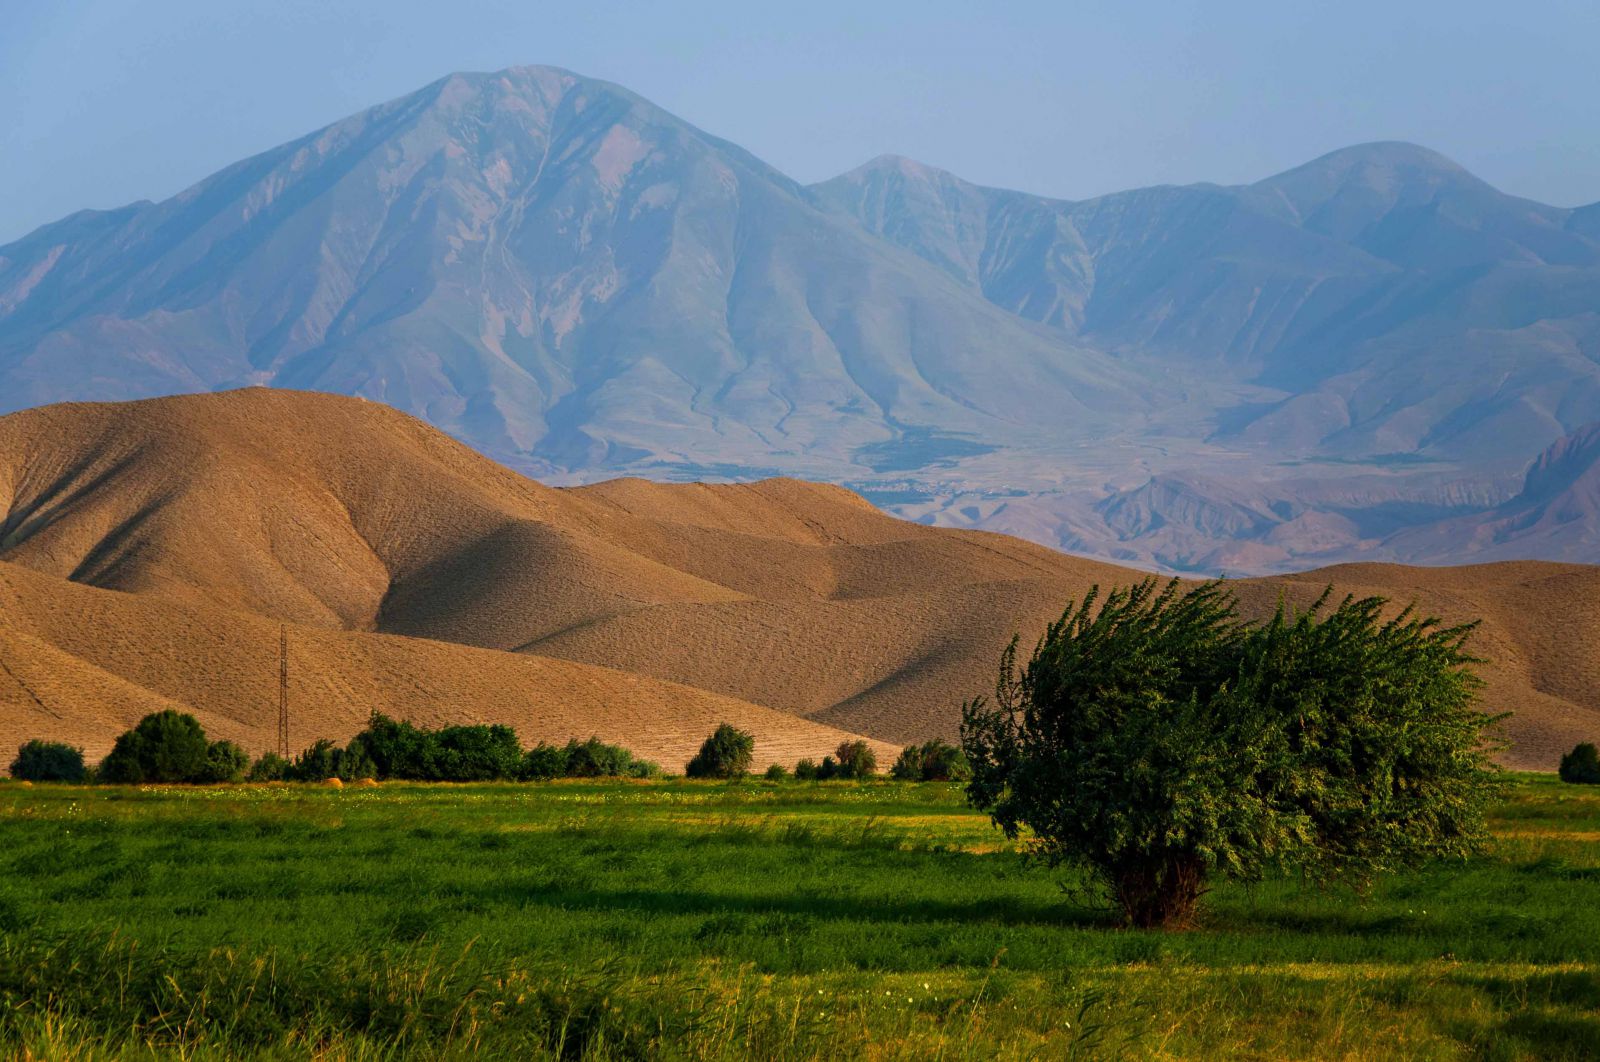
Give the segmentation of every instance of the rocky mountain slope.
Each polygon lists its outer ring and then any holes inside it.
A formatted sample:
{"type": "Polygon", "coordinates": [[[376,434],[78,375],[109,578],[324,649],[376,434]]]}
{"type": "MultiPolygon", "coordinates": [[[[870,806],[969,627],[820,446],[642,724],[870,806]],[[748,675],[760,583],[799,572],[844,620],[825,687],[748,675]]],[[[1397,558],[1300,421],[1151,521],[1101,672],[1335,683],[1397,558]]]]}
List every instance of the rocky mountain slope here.
{"type": "MultiPolygon", "coordinates": [[[[0,744],[36,735],[72,740],[102,753],[117,730],[154,706],[187,706],[218,732],[260,750],[275,733],[279,626],[289,631],[295,740],[352,734],[374,708],[432,722],[482,719],[514,724],[527,742],[596,734],[677,765],[720,718],[757,731],[763,761],[823,755],[851,732],[892,744],[956,733],[960,702],[990,690],[999,653],[1015,631],[1027,642],[1088,586],[1126,584],[1144,573],[1055,552],[1011,537],[897,521],[840,488],[780,479],[741,485],[661,484],[632,479],[554,490],[506,470],[417,420],[379,404],[324,394],[258,389],[126,403],[56,405],[0,417],[0,744]]],[[[1366,566],[1237,584],[1252,612],[1314,597],[1325,585],[1416,601],[1453,621],[1483,617],[1477,648],[1489,661],[1488,707],[1513,710],[1510,762],[1540,767],[1600,725],[1592,647],[1600,633],[1600,567],[1508,563],[1456,570],[1366,566]]]]}
{"type": "MultiPolygon", "coordinates": [[[[849,484],[899,514],[936,524],[1007,529],[1056,547],[1173,569],[1265,571],[1365,556],[1392,533],[1490,511],[1515,494],[1528,463],[1560,437],[1600,418],[1600,205],[1568,211],[1505,196],[1438,155],[1405,143],[1354,146],[1249,186],[1154,187],[1073,203],[983,187],[908,160],[887,158],[810,188],[617,86],[547,67],[456,75],[228,168],[167,201],[73,215],[0,249],[0,412],[59,400],[122,399],[259,384],[360,395],[404,408],[509,465],[558,483],[627,473],[668,480],[786,474],[849,484]]],[[[1423,536],[1431,563],[1467,557],[1472,548],[1439,532],[1423,536]]],[[[1542,540],[1551,559],[1596,559],[1580,538],[1542,540]]]]}

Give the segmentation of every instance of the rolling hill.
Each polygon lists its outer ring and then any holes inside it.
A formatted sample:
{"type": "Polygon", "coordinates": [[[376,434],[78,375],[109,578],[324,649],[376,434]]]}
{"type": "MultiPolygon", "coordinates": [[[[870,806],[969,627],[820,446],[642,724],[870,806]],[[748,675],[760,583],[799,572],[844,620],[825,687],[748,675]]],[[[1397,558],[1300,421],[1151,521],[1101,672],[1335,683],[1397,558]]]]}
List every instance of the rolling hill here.
{"type": "MultiPolygon", "coordinates": [[[[1569,211],[1504,195],[1433,151],[1398,142],[1351,146],[1250,185],[1141,188],[1074,203],[976,185],[915,161],[888,157],[809,187],[618,86],[546,66],[454,75],[233,165],[166,201],[75,214],[0,248],[0,413],[58,401],[119,400],[259,385],[357,395],[405,409],[520,472],[565,485],[627,474],[675,481],[782,475],[845,484],[900,515],[938,525],[1010,531],[1054,547],[1175,571],[1264,573],[1384,554],[1388,537],[1427,528],[1391,552],[1435,564],[1470,559],[1478,548],[1442,520],[1486,514],[1512,497],[1532,460],[1564,436],[1600,419],[1600,205],[1569,211]]],[[[1580,535],[1527,539],[1528,556],[1593,562],[1595,545],[1580,535]]]]}
{"type": "MultiPolygon", "coordinates": [[[[557,490],[519,476],[406,414],[376,403],[324,394],[255,389],[131,402],[47,406],[0,417],[0,737],[55,736],[103,752],[116,731],[154,706],[185,705],[217,732],[260,750],[274,733],[279,625],[290,635],[295,740],[352,734],[373,709],[432,722],[480,719],[513,723],[527,742],[594,733],[675,765],[720,718],[754,729],[761,761],[822,755],[852,732],[891,745],[955,732],[960,701],[989,689],[1000,650],[1016,630],[1028,640],[1089,585],[1128,583],[1144,573],[1063,554],[1012,537],[898,521],[841,488],[778,478],[749,484],[659,484],[632,478],[557,490]]],[[[1600,632],[1600,568],[1523,562],[1446,570],[1363,565],[1237,584],[1252,611],[1269,610],[1281,594],[1308,599],[1325,585],[1416,601],[1452,620],[1483,616],[1478,648],[1489,660],[1489,707],[1513,710],[1509,762],[1549,768],[1556,753],[1600,728],[1600,675],[1590,650],[1600,632]]]]}

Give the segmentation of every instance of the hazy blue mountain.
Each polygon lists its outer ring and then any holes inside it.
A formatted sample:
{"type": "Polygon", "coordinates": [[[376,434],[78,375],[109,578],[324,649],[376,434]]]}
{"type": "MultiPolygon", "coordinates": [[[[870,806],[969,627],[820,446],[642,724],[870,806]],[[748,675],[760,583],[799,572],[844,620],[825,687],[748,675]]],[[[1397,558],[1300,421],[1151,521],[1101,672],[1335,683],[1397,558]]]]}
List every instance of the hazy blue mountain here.
{"type": "Polygon", "coordinates": [[[1552,438],[1600,416],[1600,369],[1593,354],[1600,339],[1600,211],[1558,209],[1504,195],[1436,153],[1410,144],[1378,143],[1344,149],[1248,187],[1158,187],[1071,203],[974,186],[938,170],[887,157],[811,189],[813,198],[931,262],[1013,313],[1059,327],[1089,346],[1212,366],[1284,392],[1280,399],[1239,408],[1218,418],[1217,438],[1248,446],[1308,448],[1343,456],[1417,453],[1519,465],[1552,438]]]}
{"type": "Polygon", "coordinates": [[[1086,421],[1146,405],[1132,376],[1105,356],[1001,311],[913,257],[814,207],[793,182],[736,147],[706,135],[620,88],[544,67],[453,77],[224,170],[167,202],[72,217],[0,250],[0,368],[9,409],[61,398],[117,398],[254,383],[355,393],[407,408],[498,455],[552,468],[581,470],[644,461],[760,465],[797,453],[848,466],[857,448],[870,447],[867,463],[904,448],[910,461],[961,447],[960,436],[1004,439],[1013,428],[1067,414],[1086,421]]]}
{"type": "MultiPolygon", "coordinates": [[[[1516,497],[1529,462],[1560,438],[1600,418],[1600,205],[1567,211],[1504,195],[1426,148],[1392,143],[1352,146],[1250,186],[1151,187],[1074,203],[981,186],[913,161],[888,156],[809,188],[619,87],[547,67],[453,76],[223,170],[167,201],[73,215],[0,249],[0,411],[69,399],[116,399],[259,384],[359,394],[410,410],[513,466],[564,482],[627,473],[672,477],[787,473],[848,483],[911,519],[1014,531],[1056,546],[1159,567],[1255,572],[1363,554],[1408,531],[1435,536],[1416,549],[1449,560],[1449,535],[1516,497]]],[[[1597,560],[1581,535],[1516,539],[1542,555],[1597,560]]]]}

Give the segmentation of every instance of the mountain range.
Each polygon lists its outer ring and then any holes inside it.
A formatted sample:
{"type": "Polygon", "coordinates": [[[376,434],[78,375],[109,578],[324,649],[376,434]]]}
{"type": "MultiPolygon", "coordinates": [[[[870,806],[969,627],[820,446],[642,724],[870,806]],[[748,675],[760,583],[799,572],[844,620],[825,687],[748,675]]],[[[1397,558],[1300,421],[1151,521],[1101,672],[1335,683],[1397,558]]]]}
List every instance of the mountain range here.
{"type": "MultiPolygon", "coordinates": [[[[840,487],[778,478],[743,484],[671,484],[629,479],[555,489],[513,473],[418,420],[381,404],[326,394],[251,388],[134,402],[50,405],[0,417],[0,756],[30,737],[69,741],[98,756],[143,713],[170,707],[194,713],[210,731],[260,753],[276,744],[281,647],[286,646],[292,748],[355,734],[374,710],[425,723],[506,722],[528,743],[598,735],[679,770],[706,734],[725,720],[755,733],[758,765],[820,757],[863,735],[887,764],[903,742],[957,736],[962,701],[992,691],[1001,651],[1015,632],[1027,646],[1088,587],[1129,585],[1146,573],[1057,552],[1013,537],[896,520],[840,487]]],[[[1469,645],[1484,660],[1485,708],[1507,712],[1505,763],[1549,770],[1559,754],[1595,734],[1600,683],[1591,648],[1600,634],[1600,567],[1521,561],[1453,568],[1356,565],[1230,583],[1246,615],[1265,616],[1282,601],[1305,606],[1323,591],[1380,595],[1456,622],[1483,620],[1469,645]]]]}
{"type": "Polygon", "coordinates": [[[411,412],[509,467],[563,485],[627,474],[669,480],[788,475],[845,484],[891,512],[926,523],[1007,531],[1056,548],[1169,571],[1260,573],[1362,558],[1436,564],[1508,557],[1595,561],[1595,425],[1600,423],[1600,205],[1564,210],[1504,195],[1432,151],[1399,142],[1349,147],[1250,186],[1155,187],[1073,202],[978,186],[911,160],[889,157],[809,187],[619,87],[549,67],[455,75],[227,168],[166,201],[75,214],[0,248],[0,412],[60,401],[115,400],[260,385],[364,396],[411,412]]]}

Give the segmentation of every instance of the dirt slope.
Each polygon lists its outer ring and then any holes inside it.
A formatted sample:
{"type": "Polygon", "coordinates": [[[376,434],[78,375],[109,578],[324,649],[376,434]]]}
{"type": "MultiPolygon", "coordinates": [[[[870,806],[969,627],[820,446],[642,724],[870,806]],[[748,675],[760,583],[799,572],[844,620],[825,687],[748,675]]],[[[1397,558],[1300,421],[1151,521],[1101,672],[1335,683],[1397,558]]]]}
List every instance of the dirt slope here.
{"type": "MultiPolygon", "coordinates": [[[[954,732],[960,700],[990,688],[996,656],[1014,630],[1029,639],[1088,585],[1130,582],[1142,573],[1062,554],[1000,535],[936,529],[894,520],[843,489],[780,479],[740,485],[660,484],[624,479],[571,490],[549,489],[506,470],[406,415],[355,398],[258,389],[142,402],[44,407],[0,419],[0,576],[20,588],[0,597],[0,652],[6,665],[57,675],[60,733],[96,747],[152,703],[181,702],[256,749],[272,741],[277,621],[289,623],[303,652],[304,739],[350,733],[373,707],[416,718],[515,721],[526,740],[595,732],[675,764],[718,717],[737,715],[790,759],[828,751],[842,728],[892,743],[954,732]]],[[[1600,731],[1600,658],[1594,654],[1598,569],[1544,563],[1453,569],[1353,566],[1239,585],[1252,609],[1270,608],[1282,588],[1308,596],[1325,584],[1411,600],[1451,618],[1486,617],[1479,650],[1491,659],[1489,705],[1514,710],[1512,762],[1548,767],[1556,750],[1600,731]]],[[[0,671],[1,737],[28,731],[40,709],[0,671]]]]}
{"type": "MultiPolygon", "coordinates": [[[[468,722],[510,723],[527,744],[595,734],[678,770],[718,722],[729,721],[757,734],[756,767],[826,754],[851,735],[779,711],[695,689],[594,665],[392,636],[295,625],[288,627],[292,747],[300,748],[323,736],[342,740],[357,732],[376,709],[432,726],[468,722]]],[[[83,587],[7,564],[0,566],[0,750],[8,751],[29,737],[71,741],[97,756],[109,750],[112,738],[148,712],[172,706],[195,713],[209,732],[259,752],[276,745],[280,624],[246,613],[83,587]]],[[[897,751],[891,745],[874,742],[880,759],[897,751]]]]}

